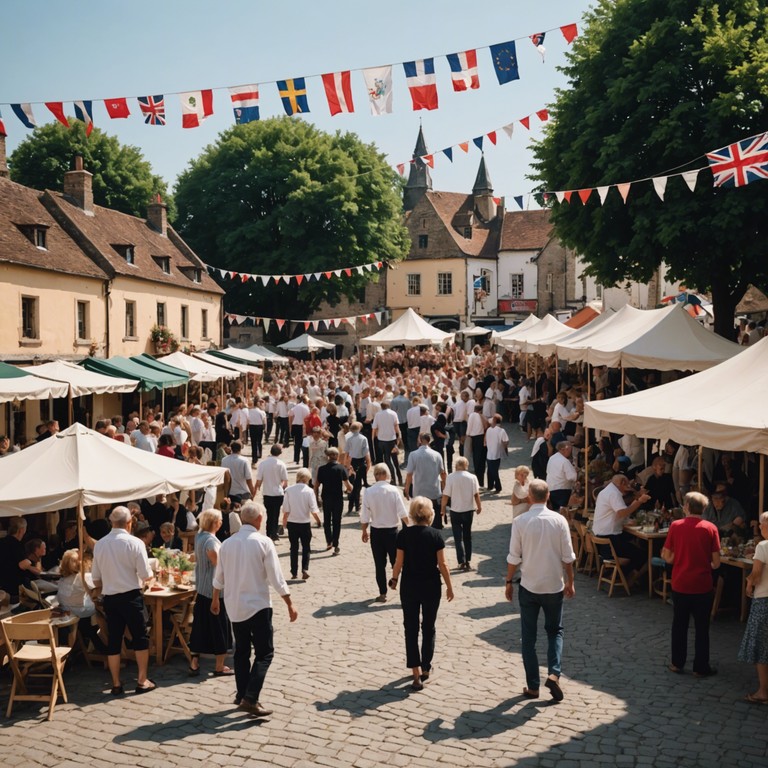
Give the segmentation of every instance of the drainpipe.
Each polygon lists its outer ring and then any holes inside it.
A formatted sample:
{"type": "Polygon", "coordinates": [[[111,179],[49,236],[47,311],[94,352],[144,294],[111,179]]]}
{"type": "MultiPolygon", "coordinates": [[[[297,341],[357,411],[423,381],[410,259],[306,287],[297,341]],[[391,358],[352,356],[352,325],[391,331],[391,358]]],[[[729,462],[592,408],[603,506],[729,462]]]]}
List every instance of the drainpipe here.
{"type": "Polygon", "coordinates": [[[110,358],[111,348],[110,325],[110,313],[111,291],[111,280],[104,280],[105,309],[105,359],[110,358]]]}

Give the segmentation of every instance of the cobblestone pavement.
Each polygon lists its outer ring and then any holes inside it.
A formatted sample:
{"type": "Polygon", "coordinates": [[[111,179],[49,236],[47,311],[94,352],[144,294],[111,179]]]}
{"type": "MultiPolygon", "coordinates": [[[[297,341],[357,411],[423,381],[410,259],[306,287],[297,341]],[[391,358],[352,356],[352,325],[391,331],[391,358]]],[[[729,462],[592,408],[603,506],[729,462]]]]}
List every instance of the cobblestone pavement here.
{"type": "MultiPolygon", "coordinates": [[[[563,675],[564,703],[553,706],[547,698],[531,701],[520,696],[523,684],[517,605],[504,602],[505,555],[509,535],[511,468],[525,461],[526,449],[516,428],[502,474],[505,490],[500,497],[485,497],[483,514],[475,521],[475,572],[454,575],[455,601],[441,604],[433,679],[418,693],[409,692],[398,597],[378,605],[370,549],[361,542],[357,519],[345,516],[340,556],[314,555],[308,581],[291,585],[300,619],[290,626],[282,600],[275,600],[276,654],[261,701],[275,711],[267,720],[254,720],[234,709],[232,681],[206,676],[189,679],[182,656],[150,673],[160,686],[156,693],[114,700],[107,695],[109,679],[105,671],[75,661],[65,672],[71,703],[58,705],[52,723],[36,705],[18,704],[11,720],[0,718],[1,764],[18,768],[92,765],[185,766],[356,766],[559,766],[762,766],[767,766],[765,730],[768,708],[749,706],[742,697],[754,687],[754,669],[735,660],[743,626],[731,617],[712,626],[712,659],[721,674],[705,681],[666,672],[672,609],[639,593],[629,598],[596,593],[596,579],[578,575],[575,600],[566,603],[563,675]]],[[[0,678],[0,706],[5,709],[10,681],[0,678]]],[[[287,543],[280,543],[279,552],[287,575],[287,543]]],[[[448,531],[447,561],[457,563],[448,531]]],[[[129,691],[136,671],[130,666],[124,676],[129,691]]],[[[212,660],[203,659],[203,669],[212,669],[212,660]]]]}

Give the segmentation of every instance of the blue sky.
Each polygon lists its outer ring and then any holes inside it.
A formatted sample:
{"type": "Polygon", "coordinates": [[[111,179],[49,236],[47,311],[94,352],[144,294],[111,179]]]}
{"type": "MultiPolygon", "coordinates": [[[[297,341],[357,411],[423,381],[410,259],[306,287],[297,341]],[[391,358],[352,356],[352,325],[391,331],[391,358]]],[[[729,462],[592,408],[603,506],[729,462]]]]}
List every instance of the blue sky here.
{"type": "MultiPolygon", "coordinates": [[[[260,83],[262,117],[283,114],[274,80],[313,75],[307,82],[310,113],[304,117],[326,131],[352,131],[384,152],[393,166],[410,158],[421,119],[430,152],[472,139],[542,109],[567,82],[558,70],[568,45],[557,27],[581,21],[589,0],[514,0],[476,5],[465,0],[397,0],[376,4],[363,0],[293,0],[282,4],[257,0],[224,0],[217,4],[195,0],[66,0],[4,0],[0,9],[0,106],[8,134],[9,154],[28,133],[6,104],[31,101],[38,124],[54,119],[42,102],[94,99],[94,123],[123,142],[137,146],[158,173],[172,185],[187,163],[234,121],[227,86],[260,83]],[[319,74],[389,64],[394,65],[394,114],[371,117],[361,72],[352,72],[355,114],[330,117],[319,74]],[[445,54],[501,43],[553,28],[547,35],[545,64],[529,39],[517,40],[520,80],[498,86],[488,49],[478,50],[480,89],[454,94],[445,54]],[[435,60],[440,108],[433,111],[412,111],[401,62],[433,56],[435,60]],[[134,98],[129,99],[130,118],[110,121],[100,99],[166,94],[168,125],[161,127],[144,125],[134,98]],[[214,114],[199,129],[182,129],[178,97],[169,93],[214,87],[214,114]]],[[[512,196],[529,193],[530,142],[541,135],[541,124],[534,115],[529,133],[518,122],[511,140],[500,130],[496,147],[484,141],[487,163],[495,194],[507,196],[507,208],[513,208],[512,196]]],[[[481,155],[473,145],[467,155],[456,149],[453,164],[438,154],[432,174],[435,190],[470,191],[481,155]]]]}

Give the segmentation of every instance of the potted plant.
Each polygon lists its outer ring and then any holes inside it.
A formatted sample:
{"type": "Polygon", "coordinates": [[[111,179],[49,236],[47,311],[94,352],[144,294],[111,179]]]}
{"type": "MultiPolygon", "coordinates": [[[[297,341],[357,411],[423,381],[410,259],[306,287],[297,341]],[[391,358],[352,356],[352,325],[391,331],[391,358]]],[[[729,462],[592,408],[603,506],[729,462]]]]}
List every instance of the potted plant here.
{"type": "Polygon", "coordinates": [[[177,351],[179,347],[179,343],[171,331],[165,326],[154,324],[150,331],[150,338],[154,345],[156,354],[168,354],[177,351]]]}

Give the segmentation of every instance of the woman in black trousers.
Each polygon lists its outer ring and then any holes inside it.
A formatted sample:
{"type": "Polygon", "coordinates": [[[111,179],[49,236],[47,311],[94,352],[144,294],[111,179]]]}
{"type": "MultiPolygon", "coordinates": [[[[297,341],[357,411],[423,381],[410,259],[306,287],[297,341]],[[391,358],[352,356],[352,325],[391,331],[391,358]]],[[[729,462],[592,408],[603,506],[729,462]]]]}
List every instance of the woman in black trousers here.
{"type": "Polygon", "coordinates": [[[446,587],[446,600],[452,601],[453,593],[449,572],[444,557],[445,544],[439,531],[431,527],[434,512],[431,500],[420,496],[411,501],[409,514],[412,524],[402,529],[397,536],[397,556],[389,586],[395,590],[402,570],[402,580],[400,592],[406,647],[406,663],[413,675],[411,689],[417,691],[423,689],[423,683],[429,679],[435,645],[435,625],[441,597],[441,575],[446,587]],[[419,630],[420,620],[422,635],[421,649],[419,647],[419,630]]]}

